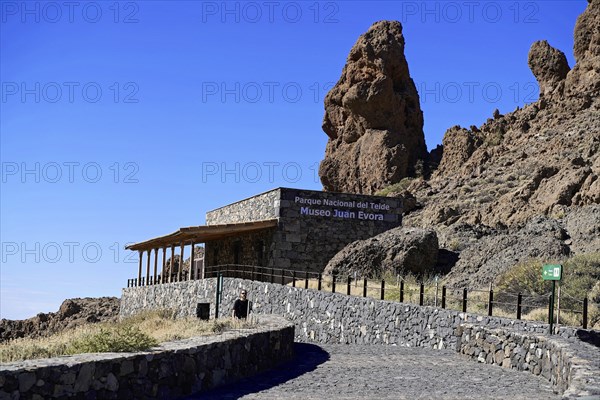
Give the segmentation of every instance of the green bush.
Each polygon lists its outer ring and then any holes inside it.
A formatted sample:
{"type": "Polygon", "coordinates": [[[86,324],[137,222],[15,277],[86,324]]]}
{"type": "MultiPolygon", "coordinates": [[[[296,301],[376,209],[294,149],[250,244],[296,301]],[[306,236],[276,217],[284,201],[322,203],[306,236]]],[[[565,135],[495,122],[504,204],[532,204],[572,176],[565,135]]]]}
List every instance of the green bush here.
{"type": "Polygon", "coordinates": [[[376,196],[387,196],[391,193],[397,193],[402,192],[407,189],[410,185],[413,179],[414,178],[410,178],[406,177],[408,178],[403,178],[400,182],[393,184],[375,193],[376,196]]]}
{"type": "Polygon", "coordinates": [[[500,275],[496,281],[497,301],[517,304],[515,299],[519,291],[524,297],[523,304],[528,306],[547,307],[549,294],[551,293],[552,283],[542,279],[541,270],[543,264],[562,264],[563,268],[561,284],[561,310],[568,309],[581,312],[583,299],[587,297],[590,301],[590,321],[593,326],[592,317],[596,319],[597,305],[593,296],[593,290],[600,280],[600,253],[580,254],[564,260],[545,260],[535,259],[517,264],[500,275]]]}

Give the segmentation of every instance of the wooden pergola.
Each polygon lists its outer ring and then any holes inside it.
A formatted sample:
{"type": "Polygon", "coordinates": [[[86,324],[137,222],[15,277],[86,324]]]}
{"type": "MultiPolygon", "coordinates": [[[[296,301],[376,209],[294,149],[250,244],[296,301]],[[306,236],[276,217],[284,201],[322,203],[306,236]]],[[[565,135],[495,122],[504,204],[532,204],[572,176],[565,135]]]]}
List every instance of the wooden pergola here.
{"type": "MultiPolygon", "coordinates": [[[[139,251],[139,263],[137,283],[138,286],[142,284],[143,253],[147,252],[146,276],[145,285],[157,284],[158,268],[158,254],[160,249],[163,249],[162,266],[161,271],[165,271],[167,247],[171,249],[171,261],[173,266],[175,257],[175,248],[180,246],[180,268],[178,269],[177,282],[182,280],[182,270],[185,246],[191,245],[191,261],[193,264],[194,256],[194,248],[196,244],[203,243],[209,241],[223,239],[229,237],[270,228],[276,227],[278,223],[277,219],[231,224],[184,227],[170,234],[126,246],[126,250],[139,251]],[[155,254],[154,258],[153,275],[154,279],[151,279],[151,254],[153,250],[155,254]]],[[[193,279],[193,268],[190,267],[187,279],[193,279]]],[[[167,281],[172,282],[173,277],[169,276],[167,281]]],[[[166,283],[163,278],[163,283],[166,283]]]]}

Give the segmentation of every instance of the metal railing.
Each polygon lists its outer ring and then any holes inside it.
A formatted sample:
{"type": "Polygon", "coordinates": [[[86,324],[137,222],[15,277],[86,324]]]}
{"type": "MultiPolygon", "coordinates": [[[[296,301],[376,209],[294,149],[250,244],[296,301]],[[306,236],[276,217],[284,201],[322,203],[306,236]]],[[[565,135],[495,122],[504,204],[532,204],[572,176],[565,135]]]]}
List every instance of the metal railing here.
{"type": "MultiPolygon", "coordinates": [[[[238,278],[302,288],[356,296],[377,298],[381,300],[386,300],[417,304],[421,306],[432,306],[490,316],[494,316],[494,310],[502,310],[499,316],[512,318],[511,314],[521,321],[525,311],[545,307],[549,310],[553,298],[549,295],[532,295],[504,293],[498,300],[492,287],[488,290],[478,290],[465,287],[456,287],[420,282],[410,283],[398,278],[394,283],[355,276],[327,275],[307,270],[303,271],[248,265],[226,264],[227,265],[204,266],[204,278],[214,278],[220,276],[227,278],[238,278]]],[[[137,278],[127,280],[127,287],[146,286],[190,280],[188,274],[182,274],[179,281],[177,272],[171,276],[143,277],[139,283],[137,278]]],[[[588,326],[588,298],[571,300],[571,304],[581,305],[581,308],[561,309],[561,312],[568,312],[581,315],[581,326],[586,330],[588,326]]],[[[548,313],[548,321],[555,316],[548,313]]],[[[191,280],[199,279],[199,277],[192,275],[191,280]]]]}

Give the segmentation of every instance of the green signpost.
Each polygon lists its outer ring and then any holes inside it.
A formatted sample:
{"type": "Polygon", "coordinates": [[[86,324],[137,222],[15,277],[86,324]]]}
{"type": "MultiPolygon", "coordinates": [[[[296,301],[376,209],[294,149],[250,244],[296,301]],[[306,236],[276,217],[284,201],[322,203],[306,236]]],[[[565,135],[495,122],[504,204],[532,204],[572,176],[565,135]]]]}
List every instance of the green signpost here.
{"type": "Polygon", "coordinates": [[[549,309],[549,334],[553,334],[553,321],[554,305],[555,293],[556,281],[560,281],[562,276],[562,265],[558,264],[547,264],[542,266],[542,276],[543,280],[552,280],[552,292],[550,300],[549,309]]]}

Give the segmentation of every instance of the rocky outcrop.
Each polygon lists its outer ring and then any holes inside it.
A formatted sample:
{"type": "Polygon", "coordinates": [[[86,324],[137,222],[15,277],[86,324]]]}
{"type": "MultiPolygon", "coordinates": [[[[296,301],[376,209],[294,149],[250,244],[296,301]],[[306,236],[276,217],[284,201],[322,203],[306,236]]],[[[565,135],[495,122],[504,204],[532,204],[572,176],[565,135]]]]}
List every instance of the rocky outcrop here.
{"type": "Polygon", "coordinates": [[[0,320],[0,342],[25,337],[30,337],[32,338],[49,336],[58,332],[88,323],[116,321],[119,313],[119,299],[115,297],[103,297],[99,298],[80,298],[68,299],[63,302],[57,313],[40,313],[34,317],[24,320],[10,320],[4,319],[0,320]]]}
{"type": "Polygon", "coordinates": [[[361,36],[351,50],[339,81],[326,96],[323,129],[329,138],[324,159],[320,166],[319,175],[325,190],[332,191],[371,194],[414,173],[416,164],[427,156],[423,128],[423,117],[416,88],[410,76],[407,62],[404,55],[404,38],[401,24],[396,21],[381,21],[374,24],[365,34],[361,36]]]}
{"type": "Polygon", "coordinates": [[[356,241],[346,246],[331,259],[325,269],[325,274],[336,274],[342,276],[354,275],[354,273],[361,277],[381,277],[387,272],[394,274],[407,272],[419,274],[429,270],[435,266],[438,258],[438,240],[436,234],[433,230],[400,227],[392,229],[369,239],[356,241]]]}
{"type": "Polygon", "coordinates": [[[557,89],[561,83],[563,83],[570,69],[566,57],[564,53],[550,46],[547,41],[538,41],[533,44],[529,53],[529,67],[539,83],[540,91],[540,98],[549,95],[557,89]]]}
{"type": "Polygon", "coordinates": [[[543,217],[536,217],[523,227],[518,229],[490,230],[481,233],[477,239],[470,242],[465,242],[472,238],[468,235],[464,235],[464,227],[459,227],[451,233],[446,232],[446,236],[458,240],[458,246],[463,245],[466,247],[461,251],[459,260],[446,278],[446,282],[455,286],[487,286],[495,281],[500,271],[503,271],[521,261],[538,258],[559,260],[571,254],[570,248],[567,244],[570,240],[567,232],[558,221],[543,217]]]}
{"type": "Polygon", "coordinates": [[[434,228],[438,234],[441,248],[459,252],[459,259],[449,277],[450,282],[476,286],[490,282],[486,276],[532,257],[558,260],[569,255],[600,252],[600,67],[600,0],[591,0],[576,24],[574,51],[577,64],[570,70],[563,53],[543,41],[534,43],[529,53],[529,65],[540,86],[540,100],[503,115],[497,109],[483,125],[469,128],[453,127],[447,131],[443,140],[442,156],[439,166],[428,180],[417,179],[406,189],[414,195],[418,206],[402,220],[408,226],[434,228]]]}

